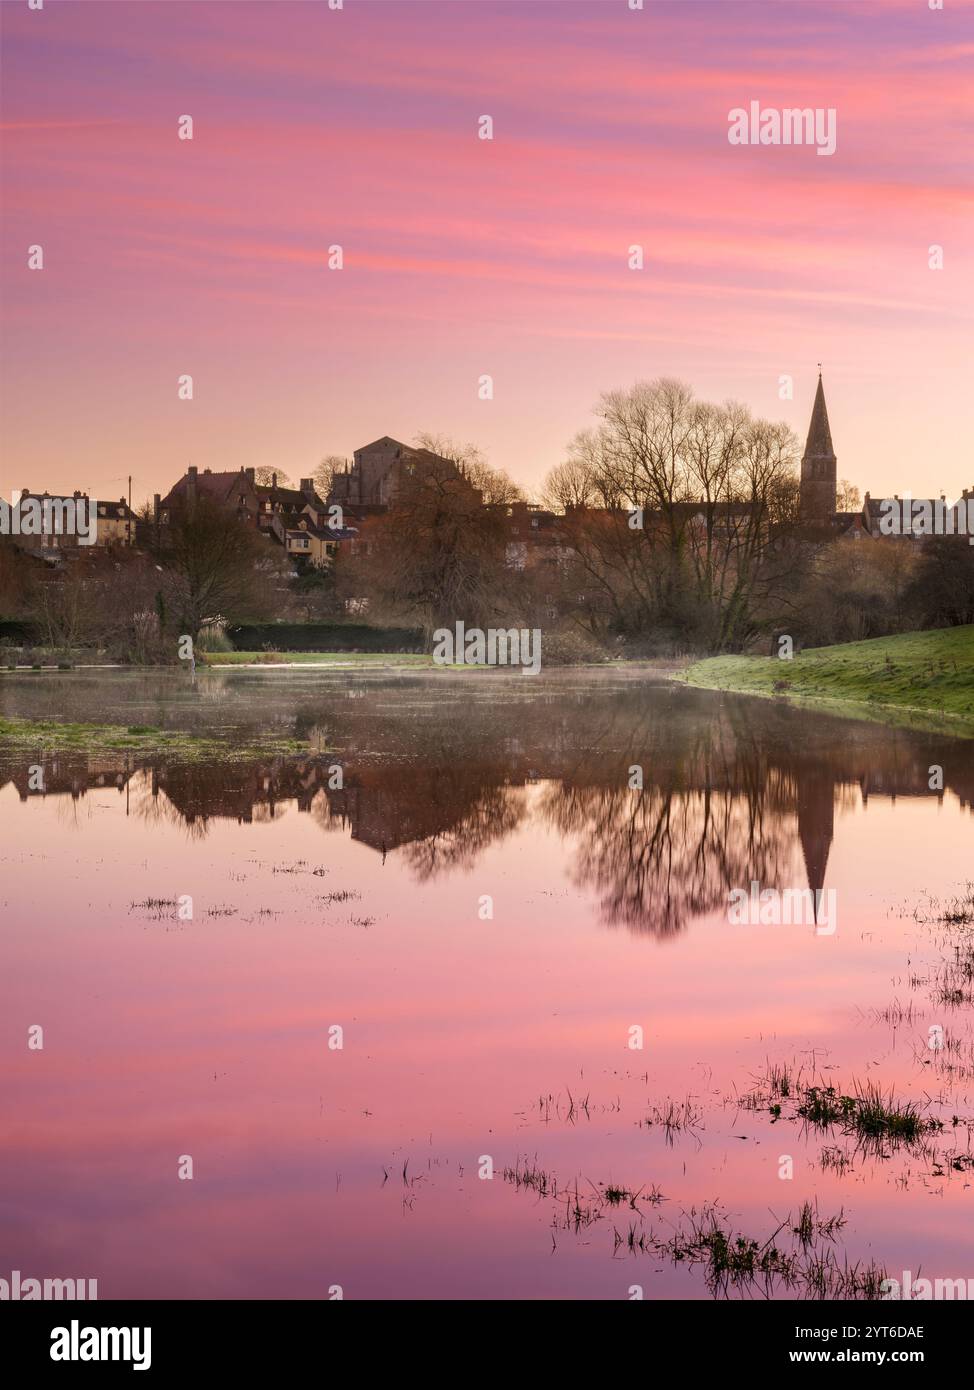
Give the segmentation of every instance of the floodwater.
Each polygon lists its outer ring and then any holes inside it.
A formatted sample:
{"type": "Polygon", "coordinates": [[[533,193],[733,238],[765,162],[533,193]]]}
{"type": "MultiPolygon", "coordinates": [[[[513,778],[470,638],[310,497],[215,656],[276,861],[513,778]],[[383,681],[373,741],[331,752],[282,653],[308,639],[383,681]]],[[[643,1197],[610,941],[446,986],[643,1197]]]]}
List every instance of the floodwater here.
{"type": "Polygon", "coordinates": [[[948,904],[966,894],[972,863],[974,743],[682,688],[646,672],[370,674],[273,669],[203,673],[194,688],[181,673],[30,673],[0,676],[0,713],[218,733],[228,757],[0,750],[0,1107],[0,1276],[97,1278],[99,1298],[537,1298],[808,1297],[796,1225],[803,1202],[813,1203],[816,1248],[835,1270],[879,1265],[891,1276],[971,1278],[974,1084],[969,977],[943,974],[970,953],[970,924],[948,904]],[[797,1114],[802,1085],[817,1083],[849,1095],[871,1082],[920,1107],[922,1138],[871,1140],[843,1121],[821,1128],[797,1114]],[[700,1254],[673,1255],[694,1221],[796,1253],[796,1263],[753,1280],[720,1279],[700,1254]],[[755,882],[767,889],[822,889],[822,911],[801,921],[729,921],[728,895],[755,882]],[[260,735],[307,740],[302,756],[241,754],[260,735]],[[763,1094],[769,1068],[787,1065],[797,1079],[789,1097],[763,1094]]]}

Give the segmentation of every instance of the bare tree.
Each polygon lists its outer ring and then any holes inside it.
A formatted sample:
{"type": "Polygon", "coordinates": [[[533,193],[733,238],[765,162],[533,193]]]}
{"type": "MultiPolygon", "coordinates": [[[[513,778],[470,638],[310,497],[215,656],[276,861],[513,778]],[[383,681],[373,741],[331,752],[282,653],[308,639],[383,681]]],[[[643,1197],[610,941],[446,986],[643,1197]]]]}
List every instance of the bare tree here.
{"type": "Polygon", "coordinates": [[[845,479],[838,482],[836,508],[840,512],[857,512],[861,510],[862,502],[860,489],[845,479]]]}
{"type": "Polygon", "coordinates": [[[270,466],[255,467],[255,483],[259,486],[269,487],[275,484],[281,487],[288,487],[292,485],[289,476],[281,470],[270,466]]]}
{"type": "Polygon", "coordinates": [[[265,615],[273,598],[273,590],[266,580],[273,558],[267,541],[229,511],[203,496],[174,510],[168,524],[158,528],[154,549],[162,569],[161,599],[167,621],[195,641],[204,625],[227,618],[253,618],[265,615]]]}
{"type": "Polygon", "coordinates": [[[70,563],[60,572],[37,585],[34,619],[43,636],[44,644],[57,652],[68,653],[80,647],[96,644],[102,632],[106,607],[104,589],[77,563],[70,563]]]}
{"type": "Polygon", "coordinates": [[[461,620],[470,625],[487,625],[494,614],[510,619],[514,580],[506,565],[507,518],[505,508],[482,505],[481,494],[449,459],[442,458],[404,475],[392,511],[363,525],[357,557],[338,571],[343,592],[368,599],[370,612],[388,619],[404,619],[421,624],[429,642],[435,628],[461,620]]]}
{"type": "Polygon", "coordinates": [[[322,458],[312,475],[317,493],[324,500],[328,499],[331,489],[334,476],[345,469],[348,460],[336,454],[329,454],[322,458]]]}
{"type": "Polygon", "coordinates": [[[421,431],[415,438],[416,445],[454,464],[481,494],[484,504],[491,506],[506,506],[526,500],[523,491],[504,471],[489,465],[483,452],[479,447],[471,444],[461,445],[449,437],[421,431]]]}
{"type": "Polygon", "coordinates": [[[655,627],[696,636],[699,643],[718,649],[745,645],[767,619],[770,596],[785,583],[795,564],[795,553],[784,541],[796,511],[798,442],[787,426],[753,419],[745,407],[731,401],[719,406],[695,400],[689,386],[666,378],[603,395],[596,409],[599,426],[576,437],[565,465],[549,476],[545,490],[552,499],[582,499],[583,509],[567,516],[562,530],[575,561],[574,590],[599,597],[589,612],[601,611],[607,624],[622,632],[645,632],[655,627]],[[594,496],[602,507],[590,513],[594,496]]]}

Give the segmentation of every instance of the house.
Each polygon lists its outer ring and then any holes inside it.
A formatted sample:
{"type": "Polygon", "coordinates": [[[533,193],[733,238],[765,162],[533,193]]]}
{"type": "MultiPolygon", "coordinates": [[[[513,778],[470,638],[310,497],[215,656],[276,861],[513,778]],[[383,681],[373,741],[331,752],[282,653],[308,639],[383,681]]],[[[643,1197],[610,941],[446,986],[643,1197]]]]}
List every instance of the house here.
{"type": "Polygon", "coordinates": [[[555,564],[567,554],[561,529],[564,519],[551,511],[522,502],[517,502],[505,507],[507,526],[506,563],[509,568],[517,570],[531,569],[540,564],[555,564]]]}
{"type": "Polygon", "coordinates": [[[255,481],[254,470],[242,468],[236,472],[214,472],[207,468],[201,472],[192,465],[163,499],[155,494],[153,512],[157,524],[168,525],[174,511],[183,505],[191,504],[198,498],[205,498],[231,511],[241,520],[257,526],[260,509],[260,502],[255,481]]]}
{"type": "Polygon", "coordinates": [[[306,516],[316,525],[324,525],[328,518],[328,507],[317,494],[312,478],[302,478],[298,489],[278,485],[278,476],[274,472],[270,485],[255,484],[259,504],[258,524],[261,529],[276,530],[274,518],[296,519],[300,516],[306,516]]]}
{"type": "Polygon", "coordinates": [[[232,512],[241,520],[262,532],[275,535],[277,540],[284,544],[284,531],[304,514],[321,526],[328,518],[328,507],[317,494],[312,478],[302,478],[298,489],[278,485],[277,474],[272,474],[271,484],[257,483],[254,468],[242,468],[236,472],[216,472],[191,466],[163,499],[157,494],[154,500],[154,514],[158,524],[167,525],[174,508],[196,498],[205,497],[232,512]]]}
{"type": "Polygon", "coordinates": [[[32,493],[30,489],[22,489],[16,502],[6,508],[9,515],[5,527],[19,547],[25,550],[49,554],[52,559],[64,551],[85,547],[132,546],[135,542],[136,518],[125,498],[114,501],[100,501],[77,489],[71,494],[32,493]]]}
{"type": "Polygon", "coordinates": [[[117,502],[97,501],[95,505],[97,520],[97,545],[105,544],[134,545],[136,537],[136,516],[123,497],[117,502]]]}
{"type": "Polygon", "coordinates": [[[357,528],[336,528],[318,525],[308,516],[302,516],[294,528],[285,528],[283,535],[287,553],[290,558],[307,560],[312,567],[319,569],[328,568],[333,562],[343,542],[354,543],[358,536],[357,528]]]}

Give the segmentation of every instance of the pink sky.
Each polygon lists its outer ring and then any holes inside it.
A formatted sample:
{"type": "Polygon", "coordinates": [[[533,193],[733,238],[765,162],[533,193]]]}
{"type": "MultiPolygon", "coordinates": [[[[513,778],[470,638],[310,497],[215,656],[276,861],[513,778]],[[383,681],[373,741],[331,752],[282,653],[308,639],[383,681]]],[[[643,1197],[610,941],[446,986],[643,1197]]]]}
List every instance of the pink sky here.
{"type": "Polygon", "coordinates": [[[425,429],[475,442],[525,486],[538,485],[603,391],[662,374],[682,376],[705,398],[735,397],[804,434],[821,359],[840,474],[872,492],[957,493],[971,483],[971,144],[974,7],[962,0],[930,12],[924,0],[865,3],[652,3],[633,13],[625,0],[502,3],[348,0],[338,13],[319,0],[46,1],[41,11],[3,0],[3,29],[3,493],[25,486],[120,496],[131,472],[135,500],[166,489],[190,462],[215,469],[269,465],[297,477],[386,433],[406,440],[425,429]],[[728,112],[755,99],[763,105],[836,108],[837,153],[821,158],[811,147],[734,147],[727,142],[728,112]],[[195,400],[177,400],[177,377],[194,375],[195,400]],[[27,270],[27,246],[44,246],[44,271],[27,270]],[[645,270],[627,269],[630,244],[645,246],[645,270]],[[329,244],[344,246],[345,269],[327,270],[329,244]],[[794,376],[794,401],[778,400],[779,375],[794,376]],[[477,399],[480,374],[494,377],[494,400],[477,399]],[[928,269],[929,245],[944,246],[944,270],[928,269]],[[494,117],[494,141],[476,138],[481,115],[494,117]],[[177,120],[192,115],[194,140],[177,139],[177,120]]]}

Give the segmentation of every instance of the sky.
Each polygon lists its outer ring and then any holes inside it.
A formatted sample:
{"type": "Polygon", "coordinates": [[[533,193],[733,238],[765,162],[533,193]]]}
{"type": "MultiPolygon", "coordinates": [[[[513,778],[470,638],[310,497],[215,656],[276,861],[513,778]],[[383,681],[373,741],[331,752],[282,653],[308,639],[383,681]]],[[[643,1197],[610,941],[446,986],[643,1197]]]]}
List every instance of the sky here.
{"type": "Polygon", "coordinates": [[[973,485],[972,402],[974,7],[970,0],[927,1],[675,0],[630,10],[628,0],[348,0],[336,11],[324,0],[42,0],[2,0],[2,443],[0,490],[81,490],[118,498],[132,475],[134,502],[167,490],[191,462],[201,468],[275,467],[295,479],[385,434],[407,441],[423,430],[474,443],[527,489],[535,491],[604,392],[663,375],[685,379],[703,399],[735,399],[805,435],[821,361],[839,474],[874,495],[947,493],[973,485]],[[730,144],[729,112],[749,105],[835,109],[836,147],[730,144]],[[43,269],[28,268],[29,247],[43,247],[43,269]],[[329,269],[329,246],[342,246],[343,268],[329,269]],[[182,375],[193,376],[193,399],[179,399],[182,375]],[[930,269],[930,246],[943,247],[943,269],[930,269]],[[629,268],[633,245],[643,247],[643,269],[629,268]],[[194,138],[179,139],[180,118],[189,115],[194,138]],[[493,398],[481,399],[481,377],[492,378],[493,398]],[[478,136],[489,114],[494,138],[478,136]]]}

